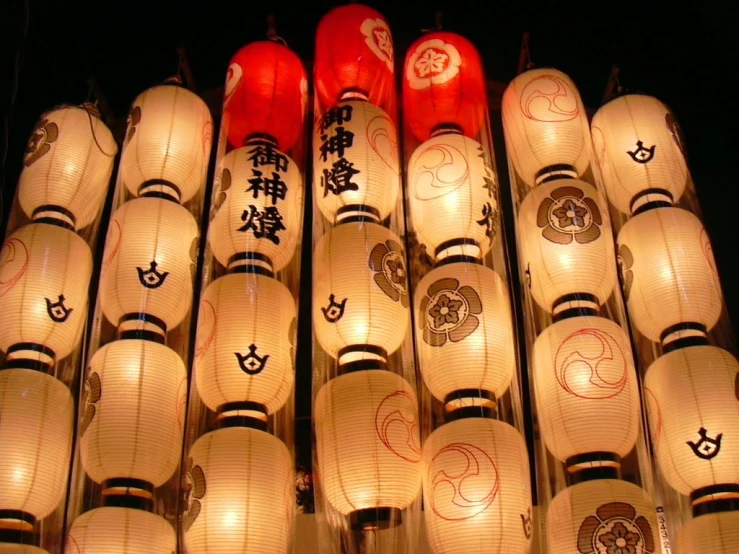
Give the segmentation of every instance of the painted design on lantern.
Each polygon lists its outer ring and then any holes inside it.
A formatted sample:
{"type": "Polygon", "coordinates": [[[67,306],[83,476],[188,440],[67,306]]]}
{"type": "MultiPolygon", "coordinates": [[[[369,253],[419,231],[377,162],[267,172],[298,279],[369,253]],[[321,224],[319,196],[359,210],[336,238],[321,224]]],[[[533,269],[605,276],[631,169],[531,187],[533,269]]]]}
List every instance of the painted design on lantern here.
{"type": "Polygon", "coordinates": [[[605,137],[603,132],[598,126],[593,126],[591,130],[593,138],[593,143],[595,150],[595,155],[599,165],[601,169],[604,165],[606,156],[606,152],[605,137]]]}
{"type": "Polygon", "coordinates": [[[182,488],[182,492],[184,497],[184,508],[182,518],[183,526],[186,533],[196,520],[201,510],[201,501],[205,495],[206,491],[206,479],[203,469],[198,465],[193,465],[192,457],[188,457],[185,466],[185,483],[182,488]]]}
{"type": "Polygon", "coordinates": [[[580,244],[586,244],[597,240],[601,234],[600,226],[603,222],[600,210],[593,199],[586,196],[584,191],[574,186],[563,186],[555,189],[540,204],[537,213],[537,224],[539,228],[543,228],[542,236],[551,242],[563,245],[569,244],[574,240],[580,244]]]}
{"type": "Polygon", "coordinates": [[[323,169],[319,184],[324,190],[324,198],[330,192],[336,196],[346,191],[357,191],[360,186],[352,181],[353,177],[362,172],[354,168],[354,163],[347,160],[344,156],[347,150],[353,146],[354,133],[344,128],[344,123],[351,121],[354,107],[350,104],[344,104],[329,110],[322,116],[318,130],[320,134],[320,156],[322,161],[327,162],[329,154],[338,155],[338,159],[332,163],[331,169],[323,169]],[[329,137],[329,129],[334,125],[333,134],[329,137]]]}
{"type": "Polygon", "coordinates": [[[120,247],[122,233],[120,223],[116,220],[112,220],[109,226],[105,244],[105,256],[101,265],[101,273],[105,273],[114,259],[117,257],[120,247]]]}
{"type": "Polygon", "coordinates": [[[417,90],[427,88],[434,84],[444,84],[458,75],[462,60],[458,51],[454,45],[447,43],[440,39],[430,39],[419,44],[409,58],[406,71],[406,78],[411,88],[417,90]]]}
{"type": "Polygon", "coordinates": [[[651,434],[652,442],[655,449],[657,448],[660,441],[663,427],[663,421],[660,407],[659,406],[656,395],[649,389],[647,387],[643,387],[644,395],[646,402],[646,406],[651,434]]]}
{"type": "Polygon", "coordinates": [[[339,302],[337,302],[333,293],[328,298],[329,303],[327,307],[321,307],[321,310],[327,322],[332,323],[338,322],[343,316],[348,298],[345,298],[339,302]]]}
{"type": "Polygon", "coordinates": [[[83,554],[78,544],[71,534],[67,536],[66,547],[65,553],[73,554],[83,554]]]}
{"type": "Polygon", "coordinates": [[[99,374],[93,371],[85,381],[82,401],[83,409],[83,415],[80,424],[80,436],[84,436],[86,431],[93,420],[96,413],[96,403],[100,400],[102,392],[101,381],[99,374]]]}
{"type": "Polygon", "coordinates": [[[413,187],[414,196],[419,200],[423,201],[435,199],[454,192],[468,183],[470,172],[469,163],[463,152],[454,146],[445,144],[432,144],[428,146],[421,146],[423,149],[415,159],[414,165],[410,170],[410,174],[415,174],[416,178],[413,187]],[[421,169],[416,169],[419,165],[421,169]]]}
{"type": "Polygon", "coordinates": [[[191,278],[194,282],[196,276],[199,248],[199,237],[197,236],[193,238],[190,246],[189,253],[190,258],[191,262],[190,267],[191,278]]]}
{"type": "Polygon", "coordinates": [[[231,173],[228,168],[224,168],[216,178],[215,185],[215,196],[213,213],[217,212],[226,200],[227,196],[227,192],[230,188],[232,183],[231,173]]]}
{"type": "Polygon", "coordinates": [[[709,436],[708,431],[702,427],[697,431],[700,438],[697,442],[689,441],[686,443],[697,457],[706,460],[711,460],[719,454],[721,449],[721,443],[723,434],[719,433],[715,438],[709,436]]]}
{"type": "Polygon", "coordinates": [[[139,106],[132,107],[132,109],[127,118],[127,124],[128,128],[125,140],[126,144],[130,142],[134,136],[136,132],[136,127],[141,120],[142,111],[139,106]]]}
{"type": "Polygon", "coordinates": [[[290,323],[288,330],[288,341],[290,345],[290,360],[294,365],[295,359],[295,349],[297,342],[297,318],[293,318],[290,323]]]}
{"type": "Polygon", "coordinates": [[[208,160],[212,139],[213,131],[213,122],[209,120],[204,124],[202,132],[202,149],[203,153],[208,160]]]}
{"type": "Polygon", "coordinates": [[[642,141],[638,140],[636,144],[636,149],[632,151],[628,151],[626,152],[631,158],[634,162],[641,164],[646,164],[650,162],[654,157],[656,149],[656,145],[652,145],[651,147],[645,147],[642,141]]]}
{"type": "Polygon", "coordinates": [[[28,142],[24,157],[24,164],[27,168],[51,150],[51,144],[58,140],[59,133],[59,129],[56,123],[50,122],[46,118],[37,123],[28,142]]]}
{"type": "Polygon", "coordinates": [[[146,270],[140,267],[137,267],[138,277],[142,286],[149,289],[156,289],[163,285],[170,272],[161,272],[157,270],[158,265],[156,261],[152,260],[148,269],[146,270]]]}
{"type": "Polygon", "coordinates": [[[380,18],[371,19],[367,17],[360,26],[360,31],[365,37],[365,42],[372,52],[382,61],[386,64],[390,72],[393,73],[394,51],[392,37],[390,30],[386,22],[380,18]]]}
{"type": "Polygon", "coordinates": [[[706,260],[713,271],[716,275],[718,274],[714,256],[711,242],[706,230],[702,227],[700,234],[700,240],[702,248],[703,253],[706,260]]]}
{"type": "Polygon", "coordinates": [[[674,141],[680,150],[684,157],[686,153],[684,146],[684,142],[681,130],[679,125],[675,117],[671,113],[667,112],[665,115],[665,123],[667,128],[671,134],[674,141]]]}
{"type": "Polygon", "coordinates": [[[8,293],[24,276],[29,264],[29,255],[27,247],[22,240],[15,238],[10,238],[5,243],[0,254],[0,275],[6,272],[10,273],[0,280],[0,298],[8,293]]]}
{"type": "Polygon", "coordinates": [[[418,326],[422,331],[422,339],[431,346],[443,346],[447,341],[456,342],[462,341],[476,330],[479,324],[479,320],[476,316],[482,313],[483,308],[479,294],[471,287],[466,285],[460,287],[460,282],[453,278],[442,278],[430,285],[425,296],[421,301],[419,308],[418,326]]]}
{"type": "Polygon", "coordinates": [[[406,283],[406,272],[405,255],[400,244],[390,239],[383,243],[379,243],[372,249],[368,262],[370,269],[375,272],[374,281],[383,292],[393,301],[400,301],[403,307],[409,307],[409,301],[406,283]]]}
{"type": "Polygon", "coordinates": [[[233,63],[228,67],[224,91],[223,108],[226,109],[241,81],[243,73],[242,67],[237,63],[233,63]]]}
{"type": "Polygon", "coordinates": [[[617,260],[619,276],[621,282],[624,298],[628,302],[632,285],[633,285],[634,275],[632,269],[634,262],[633,255],[627,245],[623,244],[619,246],[617,260]]]}
{"type": "Polygon", "coordinates": [[[531,289],[532,283],[532,279],[531,272],[530,263],[527,263],[527,266],[525,272],[525,280],[527,287],[527,288],[531,289]]]}
{"type": "Polygon", "coordinates": [[[554,364],[557,380],[561,388],[575,397],[592,400],[608,399],[616,396],[624,390],[628,382],[629,372],[626,355],[614,337],[602,330],[593,328],[579,329],[568,336],[559,346],[555,355],[554,364]]]}
{"type": "Polygon", "coordinates": [[[379,403],[375,416],[375,426],[378,437],[388,450],[399,457],[411,463],[418,463],[421,458],[421,449],[418,440],[418,422],[416,416],[416,403],[410,392],[401,390],[389,394],[379,403]]]}
{"type": "Polygon", "coordinates": [[[494,200],[497,206],[497,189],[496,177],[494,172],[491,158],[481,145],[478,148],[478,156],[482,159],[485,172],[483,188],[487,190],[489,198],[495,198],[496,200],[494,200]]]}
{"type": "Polygon", "coordinates": [[[496,232],[499,215],[497,208],[492,206],[490,202],[486,202],[481,209],[482,216],[480,220],[476,220],[477,224],[485,227],[485,234],[491,244],[496,232]]]}
{"type": "Polygon", "coordinates": [[[64,323],[75,309],[65,306],[65,298],[63,294],[59,294],[57,301],[53,302],[47,297],[45,297],[46,307],[47,313],[50,319],[56,323],[64,323]]]}
{"type": "Polygon", "coordinates": [[[482,448],[466,443],[452,443],[441,448],[434,456],[429,466],[428,478],[429,486],[429,502],[432,510],[438,517],[447,521],[463,521],[476,516],[485,511],[493,502],[497,496],[500,487],[498,471],[492,458],[482,448]],[[444,469],[437,469],[440,465],[444,469]]]}
{"type": "Polygon", "coordinates": [[[525,117],[534,121],[551,123],[571,121],[577,117],[580,113],[576,94],[564,80],[554,75],[543,75],[533,79],[523,88],[520,98],[520,108],[525,117]]]}
{"type": "Polygon", "coordinates": [[[270,355],[261,356],[256,352],[258,348],[255,344],[251,344],[248,348],[249,350],[248,354],[244,355],[238,352],[234,352],[239,364],[241,370],[250,375],[256,375],[262,372],[265,368],[270,355]]]}
{"type": "Polygon", "coordinates": [[[524,535],[527,540],[532,538],[533,531],[533,526],[532,519],[531,508],[529,507],[526,515],[520,513],[524,535]]]}
{"type": "Polygon", "coordinates": [[[579,529],[577,546],[579,554],[655,554],[655,544],[653,531],[649,522],[644,516],[638,515],[635,508],[631,504],[620,502],[611,502],[602,505],[597,509],[595,515],[591,515],[584,519],[579,529]]]}
{"type": "Polygon", "coordinates": [[[217,315],[216,310],[212,303],[207,300],[203,300],[200,304],[197,336],[196,340],[195,357],[198,358],[204,355],[210,347],[215,337],[217,321],[217,315]]]}
{"type": "Polygon", "coordinates": [[[184,419],[186,415],[187,398],[188,394],[188,381],[187,377],[183,377],[178,386],[176,396],[178,398],[177,415],[177,419],[180,431],[184,431],[184,426],[185,422],[184,419]]]}
{"type": "Polygon", "coordinates": [[[369,145],[383,162],[396,174],[399,170],[398,164],[399,162],[397,136],[392,118],[385,114],[374,116],[367,124],[367,136],[369,145]]]}

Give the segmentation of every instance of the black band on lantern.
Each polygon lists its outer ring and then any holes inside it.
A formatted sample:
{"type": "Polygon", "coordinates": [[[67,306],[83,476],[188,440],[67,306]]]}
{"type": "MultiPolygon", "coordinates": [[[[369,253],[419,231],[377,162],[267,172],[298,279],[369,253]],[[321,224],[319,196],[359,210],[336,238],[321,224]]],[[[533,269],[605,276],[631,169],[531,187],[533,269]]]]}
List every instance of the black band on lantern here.
{"type": "Polygon", "coordinates": [[[270,258],[263,254],[256,252],[241,252],[230,257],[227,263],[227,274],[249,273],[261,275],[274,278],[274,273],[273,264],[270,258]]]}
{"type": "Polygon", "coordinates": [[[401,522],[401,512],[398,508],[382,507],[378,507],[353,511],[350,515],[350,525],[352,530],[357,531],[369,531],[387,529],[399,526],[401,522]]]}
{"type": "Polygon", "coordinates": [[[63,206],[51,204],[47,204],[39,206],[33,210],[31,218],[36,223],[44,223],[61,227],[69,230],[74,231],[76,226],[76,218],[73,213],[63,206]]]}
{"type": "Polygon", "coordinates": [[[473,264],[482,265],[482,261],[480,258],[473,256],[461,254],[455,255],[448,256],[439,260],[435,262],[434,267],[435,268],[456,263],[468,263],[473,264]]]}
{"type": "Polygon", "coordinates": [[[470,246],[478,248],[481,251],[479,243],[477,240],[469,238],[457,238],[445,241],[436,247],[434,254],[434,258],[438,258],[440,254],[444,252],[453,248],[459,247],[470,246]]]}
{"type": "Polygon", "coordinates": [[[357,371],[374,370],[386,370],[388,354],[384,348],[375,345],[367,344],[348,345],[337,352],[338,368],[338,375],[357,371]]]}
{"type": "Polygon", "coordinates": [[[660,207],[672,207],[674,204],[674,197],[671,192],[665,189],[657,188],[649,188],[641,191],[632,197],[629,204],[629,209],[632,213],[632,217],[649,210],[660,207]]]}
{"type": "Polygon", "coordinates": [[[266,406],[260,403],[248,401],[226,403],[217,409],[217,428],[243,427],[250,428],[266,432],[268,427],[267,423],[268,411],[266,406]]]}
{"type": "Polygon", "coordinates": [[[379,223],[381,220],[379,210],[371,206],[363,204],[349,204],[340,207],[337,211],[336,216],[336,224],[357,223],[366,222],[379,223]]]}
{"type": "Polygon", "coordinates": [[[143,182],[138,188],[138,193],[139,197],[149,197],[160,198],[171,201],[179,204],[182,196],[181,191],[175,184],[170,181],[162,179],[151,179],[143,182]]]}
{"type": "Polygon", "coordinates": [[[7,349],[5,362],[2,369],[26,369],[38,371],[49,374],[53,373],[56,357],[54,350],[40,343],[28,342],[14,343],[7,349]],[[30,358],[25,354],[26,357],[18,357],[17,355],[24,352],[28,353],[31,352],[36,353],[47,358],[46,360],[34,358],[30,358]]]}
{"type": "Polygon", "coordinates": [[[273,136],[266,133],[253,133],[246,137],[244,141],[244,146],[259,145],[266,146],[270,146],[274,148],[278,148],[278,143],[277,139],[273,136]]]}
{"type": "Polygon", "coordinates": [[[14,527],[9,528],[2,525],[6,524],[0,518],[0,544],[4,544],[8,543],[12,545],[21,545],[34,546],[38,547],[40,544],[39,535],[33,531],[28,531],[14,527]]]}
{"type": "Polygon", "coordinates": [[[692,510],[694,518],[705,514],[739,510],[739,484],[730,483],[728,484],[718,484],[694,490],[690,495],[690,499],[693,506],[692,510]]]}
{"type": "Polygon", "coordinates": [[[463,130],[461,126],[457,124],[451,123],[442,123],[435,126],[431,129],[430,136],[434,137],[447,134],[462,134],[463,130]]]}
{"type": "Polygon", "coordinates": [[[660,341],[664,354],[676,350],[692,346],[705,345],[709,344],[707,336],[707,327],[703,324],[696,322],[683,322],[673,325],[662,331],[660,335],[660,341]]]}
{"type": "Polygon", "coordinates": [[[598,316],[599,312],[600,304],[598,299],[595,295],[587,293],[572,293],[560,297],[555,300],[552,305],[552,321],[556,322],[574,317],[585,316],[598,316]]]}
{"type": "Polygon", "coordinates": [[[153,499],[154,486],[151,482],[133,478],[114,478],[103,481],[102,485],[103,505],[107,507],[124,507],[148,511],[152,511],[154,506],[153,499]]]}
{"type": "Polygon", "coordinates": [[[352,100],[357,101],[368,101],[369,97],[369,93],[362,89],[354,87],[356,88],[348,88],[343,90],[340,94],[338,100],[339,102],[343,102],[352,100]]]}
{"type": "Polygon", "coordinates": [[[76,230],[73,225],[67,222],[53,217],[46,216],[44,217],[40,217],[33,220],[33,223],[46,224],[55,226],[63,228],[72,231],[76,230]]]}
{"type": "Polygon", "coordinates": [[[578,176],[577,172],[573,166],[568,164],[552,164],[554,165],[547,166],[538,171],[535,176],[535,184],[538,185],[551,181],[561,179],[576,179],[578,176]]]}
{"type": "Polygon", "coordinates": [[[567,480],[568,486],[588,481],[603,479],[620,479],[621,457],[615,453],[609,452],[591,452],[578,455],[568,458],[565,462],[568,475],[567,480]]]}
{"type": "Polygon", "coordinates": [[[31,513],[19,510],[5,509],[0,509],[0,529],[12,530],[18,532],[28,532],[33,530],[37,519],[31,513]]]}
{"type": "Polygon", "coordinates": [[[121,318],[118,325],[118,339],[134,339],[147,340],[164,345],[167,329],[166,323],[160,318],[149,314],[139,312],[124,314],[121,318]],[[138,321],[144,324],[144,328],[134,328],[138,321]]]}
{"type": "Polygon", "coordinates": [[[472,418],[482,418],[495,419],[497,416],[497,400],[495,394],[491,391],[480,389],[459,389],[447,395],[444,400],[447,421],[454,421],[459,419],[472,418]]]}

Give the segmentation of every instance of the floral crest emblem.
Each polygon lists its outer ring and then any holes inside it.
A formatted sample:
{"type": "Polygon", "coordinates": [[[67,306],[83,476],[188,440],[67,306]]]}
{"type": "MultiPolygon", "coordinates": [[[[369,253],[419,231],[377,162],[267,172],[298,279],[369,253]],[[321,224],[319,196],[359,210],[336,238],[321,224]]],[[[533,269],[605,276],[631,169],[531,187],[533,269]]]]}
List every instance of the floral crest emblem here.
{"type": "Polygon", "coordinates": [[[185,483],[182,490],[184,497],[184,509],[182,519],[185,531],[189,530],[197,518],[201,510],[201,501],[205,494],[206,490],[206,482],[205,475],[202,469],[199,465],[193,465],[192,457],[188,457],[186,461],[186,466],[185,483]]]}
{"type": "Polygon", "coordinates": [[[409,307],[409,302],[407,288],[407,281],[405,255],[400,244],[393,240],[388,240],[383,243],[379,243],[372,249],[368,263],[371,270],[375,272],[374,281],[385,294],[394,301],[400,301],[404,307],[409,307]]]}
{"type": "Polygon", "coordinates": [[[653,532],[649,521],[643,516],[637,516],[636,510],[632,505],[621,502],[612,502],[600,506],[596,511],[595,515],[588,516],[581,524],[578,535],[578,553],[583,554],[655,554],[655,544],[653,532]]]}
{"type": "Polygon", "coordinates": [[[624,296],[626,301],[628,301],[634,278],[632,269],[634,262],[633,255],[627,245],[623,244],[619,246],[617,257],[618,270],[624,296]]]}
{"type": "Polygon", "coordinates": [[[50,122],[45,118],[37,123],[28,142],[24,157],[24,164],[27,168],[48,152],[51,148],[51,144],[57,140],[59,135],[58,125],[54,122],[50,122]]]}
{"type": "Polygon", "coordinates": [[[594,200],[586,196],[584,191],[574,186],[563,186],[555,189],[540,204],[537,213],[537,224],[539,228],[543,228],[542,236],[553,243],[565,245],[570,244],[574,240],[580,244],[587,244],[599,238],[601,234],[600,226],[603,222],[600,210],[594,200]]]}
{"type": "Polygon", "coordinates": [[[472,287],[465,285],[460,287],[460,282],[453,278],[442,278],[433,283],[428,289],[426,295],[421,301],[419,308],[418,326],[422,331],[423,340],[431,346],[443,346],[447,341],[458,342],[463,340],[476,330],[479,324],[479,320],[476,316],[482,313],[482,303],[478,294],[472,287]]]}
{"type": "Polygon", "coordinates": [[[92,372],[85,382],[82,403],[84,407],[82,419],[80,425],[80,436],[84,436],[86,431],[93,420],[96,413],[96,403],[100,400],[102,390],[100,377],[98,373],[92,372]]]}
{"type": "Polygon", "coordinates": [[[455,46],[438,39],[432,39],[420,43],[411,55],[406,68],[406,78],[411,88],[417,90],[427,88],[434,84],[444,84],[458,75],[461,64],[461,57],[455,46]]]}
{"type": "Polygon", "coordinates": [[[130,142],[134,136],[136,132],[136,126],[141,120],[141,108],[138,106],[134,106],[131,111],[127,118],[127,122],[128,128],[126,135],[126,143],[130,142]]]}
{"type": "Polygon", "coordinates": [[[370,19],[372,18],[366,18],[360,27],[361,33],[366,36],[365,41],[370,49],[379,59],[385,63],[390,71],[393,72],[394,56],[394,50],[391,32],[386,22],[380,18],[370,19]]]}

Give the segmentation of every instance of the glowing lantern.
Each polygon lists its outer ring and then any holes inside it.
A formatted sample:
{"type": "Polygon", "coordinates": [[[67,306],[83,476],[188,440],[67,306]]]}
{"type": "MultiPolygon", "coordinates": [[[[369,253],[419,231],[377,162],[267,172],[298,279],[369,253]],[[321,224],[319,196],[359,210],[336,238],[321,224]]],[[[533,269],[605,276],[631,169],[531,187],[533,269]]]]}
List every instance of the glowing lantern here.
{"type": "Polygon", "coordinates": [[[46,550],[30,545],[19,544],[9,543],[0,543],[0,554],[49,554],[46,550]]]}
{"type": "Polygon", "coordinates": [[[144,552],[151,554],[170,554],[176,551],[176,534],[171,524],[160,516],[143,510],[121,507],[101,507],[81,514],[74,522],[69,532],[65,550],[66,554],[137,554],[144,552]]]}
{"type": "Polygon", "coordinates": [[[729,511],[702,515],[688,522],[679,529],[674,546],[676,554],[702,554],[706,553],[717,554],[730,554],[736,550],[736,546],[739,542],[739,511],[729,511]]]}
{"type": "Polygon", "coordinates": [[[479,53],[467,39],[454,33],[446,32],[431,32],[416,41],[409,49],[406,58],[403,85],[404,113],[409,127],[418,140],[425,141],[436,131],[450,128],[458,130],[467,137],[476,137],[485,118],[485,108],[487,104],[486,85],[479,53]]]}
{"type": "Polygon", "coordinates": [[[244,145],[247,139],[257,136],[263,138],[267,135],[276,142],[279,148],[286,151],[292,147],[300,134],[304,117],[304,108],[307,102],[307,76],[301,61],[292,50],[276,41],[257,41],[242,47],[231,59],[227,74],[225,89],[223,113],[229,141],[233,147],[238,148],[244,145]]]}

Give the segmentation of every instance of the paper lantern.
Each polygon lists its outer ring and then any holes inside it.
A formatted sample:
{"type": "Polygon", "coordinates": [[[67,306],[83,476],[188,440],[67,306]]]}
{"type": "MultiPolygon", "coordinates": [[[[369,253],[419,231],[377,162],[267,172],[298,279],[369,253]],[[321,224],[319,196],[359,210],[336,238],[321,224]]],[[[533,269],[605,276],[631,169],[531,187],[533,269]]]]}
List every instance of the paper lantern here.
{"type": "Polygon", "coordinates": [[[665,354],[654,361],[647,371],[644,384],[646,404],[655,456],[664,477],[673,488],[684,495],[694,494],[694,501],[710,500],[709,490],[698,491],[707,487],[715,487],[716,499],[728,491],[719,489],[728,484],[731,491],[739,481],[739,376],[739,364],[731,354],[715,346],[699,345],[679,349],[665,354]]]}
{"type": "Polygon", "coordinates": [[[0,252],[0,313],[4,321],[0,328],[0,347],[7,355],[6,365],[13,360],[22,364],[30,360],[36,360],[49,366],[71,354],[78,344],[86,322],[89,284],[92,272],[92,254],[86,242],[74,232],[58,226],[41,223],[33,223],[19,228],[7,238],[0,252]]]}
{"type": "MultiPolygon", "coordinates": [[[[622,457],[631,451],[637,440],[641,418],[638,382],[628,334],[617,324],[603,317],[580,316],[556,322],[544,330],[535,341],[533,352],[533,378],[540,432],[550,452],[558,459],[569,464],[599,462],[607,452],[622,457]],[[602,422],[594,426],[594,421],[602,422]]],[[[610,464],[619,460],[610,458],[610,464]]]]}
{"type": "Polygon", "coordinates": [[[217,279],[208,286],[201,298],[194,366],[196,384],[202,401],[214,412],[226,404],[251,401],[264,405],[268,413],[276,412],[288,399],[294,382],[293,337],[297,315],[295,301],[287,288],[277,280],[259,274],[230,274],[217,279]]]}
{"type": "Polygon", "coordinates": [[[317,456],[324,493],[333,508],[346,515],[370,511],[374,513],[377,508],[402,510],[415,500],[421,488],[422,471],[416,395],[409,384],[401,377],[386,370],[366,370],[344,374],[323,385],[317,395],[314,412],[317,456]]]}
{"type": "Polygon", "coordinates": [[[611,229],[606,206],[597,190],[586,182],[572,179],[558,179],[542,184],[528,194],[521,205],[518,218],[519,241],[521,260],[532,297],[541,308],[556,313],[571,307],[589,307],[597,310],[612,294],[615,283],[616,268],[611,229]]]}
{"type": "Polygon", "coordinates": [[[716,554],[730,554],[736,550],[736,546],[739,542],[739,512],[734,511],[702,515],[688,522],[679,529],[674,546],[676,554],[703,554],[707,553],[716,554]]]}
{"type": "Polygon", "coordinates": [[[193,554],[228,554],[239,552],[246,554],[287,554],[292,535],[293,509],[295,494],[295,482],[290,452],[279,439],[263,431],[241,427],[233,427],[216,430],[200,437],[193,446],[186,463],[186,501],[182,524],[187,551],[193,554]]]}
{"type": "Polygon", "coordinates": [[[379,106],[386,106],[394,90],[394,53],[392,36],[387,22],[381,14],[369,7],[359,4],[351,4],[334,8],[320,20],[316,33],[316,43],[314,77],[316,93],[324,109],[331,107],[350,96],[360,96],[379,106]]]}
{"type": "Polygon", "coordinates": [[[180,324],[190,310],[193,293],[193,280],[197,262],[199,232],[198,225],[189,211],[175,203],[161,198],[138,198],[124,203],[112,216],[107,235],[102,265],[100,287],[100,299],[104,315],[112,324],[127,328],[132,325],[148,325],[159,332],[170,330],[180,324]]]}
{"type": "Polygon", "coordinates": [[[419,141],[427,141],[438,129],[453,128],[458,130],[465,136],[475,138],[485,118],[487,103],[486,83],[478,50],[465,38],[455,33],[438,31],[426,34],[411,45],[406,56],[403,85],[404,113],[410,129],[419,141]]]}
{"type": "Polygon", "coordinates": [[[0,512],[5,520],[17,521],[19,530],[31,531],[34,521],[43,519],[55,510],[66,494],[73,430],[74,402],[69,390],[62,382],[42,372],[25,369],[5,369],[0,372],[0,491],[0,512]]]}
{"type": "Polygon", "coordinates": [[[288,47],[275,41],[255,41],[241,48],[231,59],[227,74],[223,107],[224,123],[230,144],[236,148],[242,147],[249,137],[269,135],[282,150],[289,150],[300,135],[305,115],[304,108],[307,102],[307,74],[299,57],[288,47]]]}
{"type": "Polygon", "coordinates": [[[585,482],[566,488],[553,499],[548,509],[547,526],[547,536],[548,552],[552,554],[596,554],[609,553],[660,554],[661,548],[655,508],[650,498],[643,489],[626,481],[606,479],[585,482]]]}
{"type": "Polygon", "coordinates": [[[322,348],[341,363],[357,353],[380,349],[384,358],[399,348],[405,336],[409,320],[406,259],[401,240],[390,230],[377,224],[365,222],[351,222],[335,227],[319,239],[314,252],[313,298],[313,320],[316,336],[322,348]]]}
{"type": "Polygon", "coordinates": [[[424,244],[429,255],[438,259],[457,253],[470,255],[481,258],[490,250],[498,228],[499,218],[497,178],[489,159],[481,144],[472,139],[456,134],[447,133],[434,137],[420,145],[414,152],[408,164],[409,209],[419,241],[424,244]]]}
{"type": "Polygon", "coordinates": [[[74,521],[67,538],[65,554],[139,554],[143,552],[150,554],[170,554],[176,551],[176,534],[171,524],[159,515],[141,510],[122,507],[102,507],[83,513],[74,521]]]}
{"type": "Polygon", "coordinates": [[[45,550],[34,546],[28,545],[8,543],[0,543],[0,554],[50,554],[45,550]]]}
{"type": "Polygon", "coordinates": [[[139,95],[134,102],[128,117],[128,123],[120,166],[120,174],[129,192],[136,197],[148,192],[167,194],[183,204],[193,198],[205,183],[212,142],[213,122],[207,105],[196,95],[185,88],[173,83],[150,88],[139,95]]]}
{"type": "Polygon", "coordinates": [[[622,228],[617,239],[619,272],[629,313],[638,330],[650,340],[666,342],[688,330],[704,334],[715,325],[722,311],[722,295],[710,240],[700,220],[690,212],[676,207],[662,207],[647,211],[631,218],[622,228]]]}
{"type": "Polygon", "coordinates": [[[502,396],[508,388],[516,368],[515,340],[507,286],[493,270],[481,265],[463,262],[443,265],[428,272],[420,282],[415,294],[416,326],[416,343],[420,369],[427,387],[436,398],[443,402],[451,395],[458,397],[462,394],[478,395],[488,391],[495,398],[502,396]]]}
{"type": "Polygon", "coordinates": [[[378,220],[386,218],[396,206],[400,183],[397,131],[394,123],[382,109],[367,102],[359,101],[349,101],[332,108],[315,122],[313,139],[314,151],[314,198],[321,212],[330,222],[360,213],[378,220]]]}
{"type": "Polygon", "coordinates": [[[554,176],[564,174],[576,178],[584,174],[590,162],[590,133],[585,109],[576,86],[568,76],[555,69],[543,68],[529,70],[517,76],[507,88],[503,96],[501,109],[507,151],[516,172],[527,185],[534,186],[554,176]]]}
{"type": "Polygon", "coordinates": [[[50,212],[76,229],[83,229],[93,222],[104,202],[118,148],[110,129],[104,124],[93,106],[86,107],[64,106],[44,114],[32,132],[24,157],[24,162],[18,185],[18,201],[27,217],[41,217],[50,212]]]}
{"type": "Polygon", "coordinates": [[[215,183],[215,214],[210,224],[209,243],[214,255],[220,264],[226,266],[249,257],[266,257],[266,263],[274,271],[278,271],[287,265],[293,257],[302,230],[303,198],[304,193],[301,173],[295,162],[268,142],[257,142],[229,152],[221,160],[215,183]]]}
{"type": "Polygon", "coordinates": [[[187,372],[180,356],[169,348],[155,342],[135,339],[123,339],[106,344],[93,355],[85,382],[79,432],[81,459],[86,472],[96,483],[103,483],[107,480],[141,480],[154,487],[160,486],[171,477],[178,465],[181,453],[187,390],[187,372]]]}
{"type": "Polygon", "coordinates": [[[677,202],[685,189],[689,175],[684,156],[682,140],[676,119],[666,106],[654,97],[638,94],[628,94],[610,101],[596,112],[591,125],[593,144],[607,195],[612,204],[623,213],[630,214],[644,202],[659,200],[677,202]]]}
{"type": "Polygon", "coordinates": [[[485,418],[467,418],[448,423],[436,429],[427,439],[423,448],[423,468],[424,512],[427,534],[432,552],[439,554],[528,554],[533,530],[531,491],[528,458],[525,442],[517,430],[504,422],[485,418]]]}

